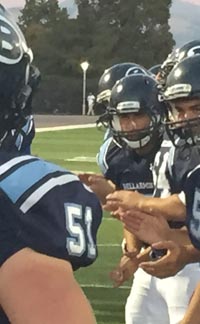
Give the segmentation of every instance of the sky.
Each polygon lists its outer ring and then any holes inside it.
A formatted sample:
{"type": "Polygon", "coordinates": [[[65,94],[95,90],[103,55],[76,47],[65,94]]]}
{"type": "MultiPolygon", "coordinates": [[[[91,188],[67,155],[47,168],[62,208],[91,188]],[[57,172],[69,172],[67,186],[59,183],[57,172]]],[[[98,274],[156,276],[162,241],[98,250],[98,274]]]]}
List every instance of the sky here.
{"type": "Polygon", "coordinates": [[[1,0],[1,4],[6,7],[8,8],[11,7],[20,7],[24,6],[25,0],[1,0]]]}
{"type": "Polygon", "coordinates": [[[193,4],[200,5],[200,1],[198,0],[183,0],[181,1],[193,4]]]}
{"type": "MultiPolygon", "coordinates": [[[[0,3],[3,3],[1,4],[8,8],[11,7],[23,7],[25,2],[25,0],[1,0],[0,3]]],[[[192,3],[198,5],[200,5],[200,0],[181,0],[184,2],[192,3]]]]}
{"type": "Polygon", "coordinates": [[[25,3],[25,0],[1,0],[0,3],[7,8],[12,7],[23,7],[25,3]]]}

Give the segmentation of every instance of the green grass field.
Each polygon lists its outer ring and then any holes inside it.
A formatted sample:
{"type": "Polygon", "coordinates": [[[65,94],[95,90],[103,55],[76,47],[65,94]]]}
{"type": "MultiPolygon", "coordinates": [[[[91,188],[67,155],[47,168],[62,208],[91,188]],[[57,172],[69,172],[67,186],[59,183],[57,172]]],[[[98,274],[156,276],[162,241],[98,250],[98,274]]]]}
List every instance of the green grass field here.
{"type": "MultiPolygon", "coordinates": [[[[120,222],[111,218],[105,214],[101,227],[98,234],[98,242],[99,256],[96,262],[90,267],[81,269],[76,272],[76,278],[83,288],[84,291],[91,303],[97,319],[97,324],[124,324],[124,308],[127,297],[129,293],[130,282],[120,288],[113,288],[112,283],[109,279],[109,272],[116,266],[121,254],[121,249],[122,231],[120,222]]],[[[103,137],[103,133],[94,128],[80,129],[40,133],[37,133],[34,141],[32,150],[33,154],[37,155],[65,167],[70,170],[99,172],[95,159],[99,147],[102,142],[103,137]]]]}

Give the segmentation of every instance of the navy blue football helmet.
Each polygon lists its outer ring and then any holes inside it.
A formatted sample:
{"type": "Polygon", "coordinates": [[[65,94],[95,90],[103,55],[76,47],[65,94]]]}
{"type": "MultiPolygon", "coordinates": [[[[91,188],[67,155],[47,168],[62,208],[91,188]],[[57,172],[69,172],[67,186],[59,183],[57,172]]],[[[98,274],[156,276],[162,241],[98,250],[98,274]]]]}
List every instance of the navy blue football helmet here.
{"type": "Polygon", "coordinates": [[[28,108],[26,112],[27,103],[31,101],[32,92],[33,88],[31,84],[34,78],[32,72],[30,72],[31,68],[31,63],[33,59],[33,55],[31,50],[27,45],[26,41],[20,29],[8,11],[0,4],[0,146],[5,138],[5,134],[13,129],[20,130],[26,122],[26,115],[30,113],[28,108]]]}
{"type": "Polygon", "coordinates": [[[111,92],[110,104],[108,110],[111,117],[110,120],[110,127],[114,136],[122,145],[124,144],[133,149],[141,148],[147,145],[153,137],[154,138],[158,139],[162,132],[163,128],[161,123],[165,113],[165,105],[162,96],[159,91],[158,84],[152,76],[137,74],[139,75],[131,75],[123,78],[116,83],[111,92]],[[132,113],[137,115],[144,114],[149,117],[149,125],[146,127],[139,130],[124,131],[121,129],[119,116],[124,116],[132,113]]]}
{"type": "Polygon", "coordinates": [[[181,47],[173,50],[168,56],[161,66],[160,71],[158,77],[158,79],[161,85],[165,86],[167,78],[169,74],[176,65],[184,59],[200,53],[200,40],[194,40],[185,44],[181,47]]]}
{"type": "Polygon", "coordinates": [[[169,103],[168,108],[168,117],[165,123],[168,134],[174,145],[194,145],[200,143],[200,103],[195,105],[195,118],[190,118],[186,117],[182,119],[178,116],[178,112],[174,105],[174,103],[184,100],[186,101],[196,99],[200,99],[200,54],[191,56],[184,59],[177,64],[170,73],[167,78],[166,84],[164,92],[164,96],[165,100],[169,103]]]}
{"type": "Polygon", "coordinates": [[[197,54],[200,54],[200,40],[194,40],[185,44],[181,47],[178,49],[177,54],[177,63],[178,63],[184,59],[188,57],[190,57],[197,54]]]}
{"type": "Polygon", "coordinates": [[[161,64],[160,69],[157,75],[157,79],[162,86],[165,86],[167,77],[171,71],[177,63],[178,53],[179,49],[174,49],[167,57],[163,63],[161,64]]]}
{"type": "Polygon", "coordinates": [[[97,111],[98,109],[98,105],[100,105],[103,110],[103,114],[98,118],[97,123],[98,126],[102,124],[106,127],[108,127],[109,117],[107,113],[107,108],[109,104],[111,92],[113,87],[117,81],[121,79],[126,76],[140,74],[144,74],[151,75],[151,73],[142,66],[138,65],[139,64],[128,62],[124,62],[126,63],[122,63],[116,64],[109,68],[105,70],[103,74],[100,78],[98,86],[97,103],[97,111]]]}
{"type": "Polygon", "coordinates": [[[105,70],[103,74],[100,78],[98,86],[97,102],[100,103],[105,102],[109,102],[112,88],[115,84],[117,81],[126,76],[133,74],[148,74],[148,71],[143,67],[135,63],[130,63],[125,62],[127,63],[121,63],[114,65],[111,67],[105,70]]]}

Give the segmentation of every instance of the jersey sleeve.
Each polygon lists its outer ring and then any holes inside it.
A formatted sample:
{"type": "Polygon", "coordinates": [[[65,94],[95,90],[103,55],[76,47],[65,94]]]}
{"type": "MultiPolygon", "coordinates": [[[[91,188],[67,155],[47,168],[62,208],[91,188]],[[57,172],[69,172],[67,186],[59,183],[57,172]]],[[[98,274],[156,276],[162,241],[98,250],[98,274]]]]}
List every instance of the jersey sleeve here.
{"type": "Polygon", "coordinates": [[[186,208],[187,210],[186,223],[192,243],[197,249],[200,249],[200,166],[197,166],[193,171],[188,174],[184,189],[184,190],[186,197],[186,208]]]}
{"type": "Polygon", "coordinates": [[[186,180],[188,173],[192,170],[198,165],[199,157],[199,148],[196,146],[190,147],[178,146],[176,147],[172,146],[169,157],[168,162],[168,168],[169,180],[171,189],[171,193],[179,193],[181,192],[186,180]]]}

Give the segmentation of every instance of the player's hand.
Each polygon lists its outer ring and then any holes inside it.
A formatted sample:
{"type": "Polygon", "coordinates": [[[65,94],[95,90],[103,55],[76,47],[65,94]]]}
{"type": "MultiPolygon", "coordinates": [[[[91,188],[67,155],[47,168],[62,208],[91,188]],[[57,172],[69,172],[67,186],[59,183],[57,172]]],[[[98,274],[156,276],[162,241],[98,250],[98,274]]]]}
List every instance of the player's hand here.
{"type": "MultiPolygon", "coordinates": [[[[168,253],[161,258],[156,261],[143,262],[139,264],[139,268],[140,267],[146,272],[153,276],[155,276],[162,279],[168,277],[176,275],[185,265],[184,259],[185,251],[184,246],[181,246],[176,243],[172,241],[162,241],[164,242],[159,242],[152,245],[153,248],[158,249],[166,249],[168,253]]],[[[136,257],[138,258],[141,256],[139,255],[136,257]]]]}
{"type": "Polygon", "coordinates": [[[88,186],[90,186],[90,177],[95,176],[97,179],[97,177],[99,178],[103,178],[105,177],[101,174],[98,174],[86,172],[84,173],[77,173],[78,176],[81,182],[82,182],[88,186]]]}
{"type": "Polygon", "coordinates": [[[83,173],[78,175],[80,180],[90,187],[91,189],[97,196],[103,205],[105,202],[105,198],[108,194],[113,192],[115,188],[115,185],[109,180],[105,179],[103,175],[99,174],[83,173]]]}
{"type": "Polygon", "coordinates": [[[128,210],[134,208],[140,208],[140,206],[142,202],[145,198],[144,196],[136,191],[120,190],[118,190],[106,196],[106,202],[104,206],[104,209],[109,211],[113,213],[115,216],[119,213],[121,209],[126,210],[128,210]]]}
{"type": "Polygon", "coordinates": [[[132,258],[127,257],[129,256],[123,255],[122,257],[119,264],[118,265],[110,274],[110,278],[113,282],[113,287],[115,287],[115,288],[120,286],[126,281],[130,279],[138,268],[138,264],[139,262],[135,256],[134,258],[132,253],[132,258]]]}
{"type": "Polygon", "coordinates": [[[161,216],[153,216],[149,214],[136,209],[132,209],[128,211],[119,211],[119,214],[120,218],[124,225],[125,229],[126,229],[133,234],[141,241],[145,242],[151,245],[152,244],[161,241],[170,239],[171,230],[166,219],[161,216]]]}

